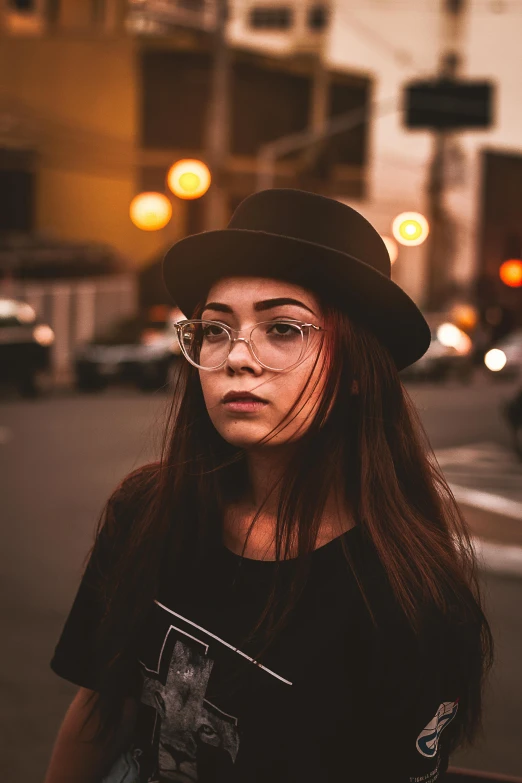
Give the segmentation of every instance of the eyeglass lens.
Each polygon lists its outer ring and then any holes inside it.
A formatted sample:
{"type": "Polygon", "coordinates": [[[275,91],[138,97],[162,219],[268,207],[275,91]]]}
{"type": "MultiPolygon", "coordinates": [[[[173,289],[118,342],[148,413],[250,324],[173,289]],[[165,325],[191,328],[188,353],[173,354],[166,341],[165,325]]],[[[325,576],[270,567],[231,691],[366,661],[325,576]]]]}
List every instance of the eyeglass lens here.
{"type": "MultiPolygon", "coordinates": [[[[253,350],[258,360],[269,368],[283,370],[298,362],[304,352],[307,338],[302,329],[294,324],[281,321],[259,324],[252,330],[251,339],[253,350]]],[[[182,346],[188,358],[195,364],[207,370],[222,365],[226,359],[230,350],[231,340],[228,331],[215,322],[186,323],[182,328],[182,346]]]]}

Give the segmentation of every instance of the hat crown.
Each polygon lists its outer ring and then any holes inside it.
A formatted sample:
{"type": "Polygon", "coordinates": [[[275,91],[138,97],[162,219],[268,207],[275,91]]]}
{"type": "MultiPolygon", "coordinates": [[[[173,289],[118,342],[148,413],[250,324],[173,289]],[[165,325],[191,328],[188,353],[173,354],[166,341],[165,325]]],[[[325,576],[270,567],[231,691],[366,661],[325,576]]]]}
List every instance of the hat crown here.
{"type": "Polygon", "coordinates": [[[359,213],[350,207],[336,200],[308,192],[290,189],[270,189],[253,194],[240,203],[228,224],[229,229],[259,231],[288,237],[307,242],[313,243],[350,256],[364,262],[389,278],[391,277],[391,266],[389,254],[383,241],[376,229],[359,213]]]}

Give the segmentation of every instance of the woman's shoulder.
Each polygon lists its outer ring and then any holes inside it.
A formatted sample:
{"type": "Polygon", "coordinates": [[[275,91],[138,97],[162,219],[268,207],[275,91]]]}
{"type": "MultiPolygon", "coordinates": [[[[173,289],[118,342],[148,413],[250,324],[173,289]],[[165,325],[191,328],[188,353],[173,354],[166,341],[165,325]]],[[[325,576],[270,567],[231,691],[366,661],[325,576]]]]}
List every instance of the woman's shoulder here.
{"type": "Polygon", "coordinates": [[[160,473],[160,462],[154,462],[140,466],[124,476],[110,494],[107,500],[105,510],[105,522],[104,527],[106,535],[125,533],[133,526],[134,521],[138,519],[149,505],[158,485],[160,473]]]}
{"type": "Polygon", "coordinates": [[[109,497],[109,503],[114,506],[121,506],[128,505],[129,507],[145,499],[148,495],[158,484],[160,473],[160,462],[151,462],[137,468],[124,476],[116,486],[109,497]]]}
{"type": "Polygon", "coordinates": [[[88,569],[92,571],[97,568],[103,573],[113,566],[121,553],[125,552],[131,540],[132,533],[136,528],[142,513],[146,508],[159,476],[159,463],[149,463],[132,471],[124,476],[108,496],[95,530],[93,544],[87,555],[88,569]]]}

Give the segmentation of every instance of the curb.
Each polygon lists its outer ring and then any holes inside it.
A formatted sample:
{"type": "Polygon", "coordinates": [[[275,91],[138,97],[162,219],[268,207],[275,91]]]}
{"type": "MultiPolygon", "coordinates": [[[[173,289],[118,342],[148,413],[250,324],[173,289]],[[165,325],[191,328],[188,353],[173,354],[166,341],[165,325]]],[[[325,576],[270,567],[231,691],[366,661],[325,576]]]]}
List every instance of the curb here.
{"type": "Polygon", "coordinates": [[[522,577],[522,547],[497,543],[479,538],[473,537],[472,541],[476,553],[479,569],[500,575],[522,577]]]}
{"type": "Polygon", "coordinates": [[[498,495],[453,484],[449,485],[457,502],[467,506],[473,507],[492,512],[496,514],[518,520],[522,523],[522,502],[515,501],[498,495]]]}
{"type": "Polygon", "coordinates": [[[470,530],[479,568],[484,571],[507,576],[522,577],[522,503],[490,493],[451,484],[449,485],[462,511],[470,530]]]}

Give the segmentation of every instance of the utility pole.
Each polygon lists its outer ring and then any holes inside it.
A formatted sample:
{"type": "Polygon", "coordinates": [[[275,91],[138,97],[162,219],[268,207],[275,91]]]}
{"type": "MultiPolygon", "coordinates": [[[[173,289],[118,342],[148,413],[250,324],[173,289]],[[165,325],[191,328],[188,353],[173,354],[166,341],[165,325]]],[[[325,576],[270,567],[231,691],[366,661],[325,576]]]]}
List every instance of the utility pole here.
{"type": "Polygon", "coordinates": [[[309,127],[312,133],[317,137],[318,141],[305,148],[301,158],[300,165],[305,171],[314,165],[319,155],[325,142],[324,135],[328,120],[330,77],[325,63],[324,50],[313,53],[313,65],[312,88],[309,127]]]}
{"type": "MultiPolygon", "coordinates": [[[[425,305],[428,309],[435,310],[441,308],[450,292],[457,249],[457,227],[445,204],[444,198],[447,181],[447,162],[448,152],[453,142],[449,131],[438,128],[434,130],[433,151],[429,170],[427,190],[430,227],[430,235],[427,246],[427,292],[425,305]]],[[[462,45],[468,0],[441,0],[442,27],[441,31],[442,49],[438,78],[448,81],[454,81],[458,78],[462,57],[462,45]]]]}
{"type": "Polygon", "coordinates": [[[230,145],[230,85],[231,57],[226,37],[227,11],[227,0],[214,0],[216,7],[216,24],[213,36],[213,63],[211,79],[211,92],[206,125],[206,141],[205,145],[206,161],[212,175],[212,185],[204,198],[205,210],[205,230],[221,229],[227,220],[226,168],[230,145]]]}

